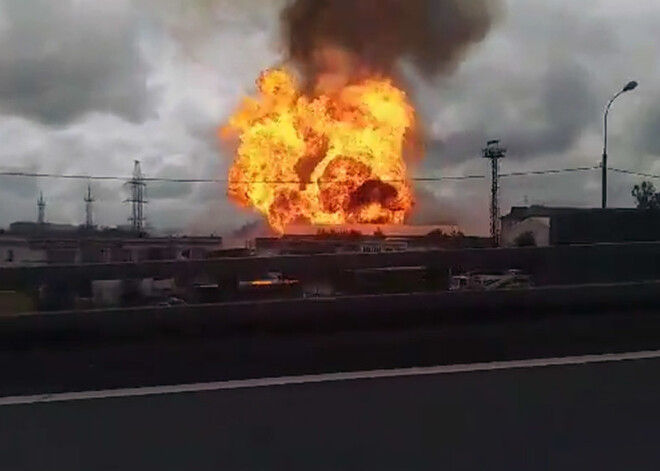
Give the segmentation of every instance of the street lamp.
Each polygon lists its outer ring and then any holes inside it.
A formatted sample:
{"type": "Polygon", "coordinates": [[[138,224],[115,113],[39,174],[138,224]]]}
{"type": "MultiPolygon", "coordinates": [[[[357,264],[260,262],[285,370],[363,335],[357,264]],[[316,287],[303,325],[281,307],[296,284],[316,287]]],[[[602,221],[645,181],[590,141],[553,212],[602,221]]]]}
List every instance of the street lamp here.
{"type": "Polygon", "coordinates": [[[607,106],[604,117],[604,143],[602,161],[602,207],[604,210],[607,206],[607,161],[608,157],[607,153],[608,137],[608,117],[611,106],[618,97],[627,92],[632,91],[638,87],[638,82],[634,81],[630,81],[624,86],[622,90],[612,97],[607,106]]]}

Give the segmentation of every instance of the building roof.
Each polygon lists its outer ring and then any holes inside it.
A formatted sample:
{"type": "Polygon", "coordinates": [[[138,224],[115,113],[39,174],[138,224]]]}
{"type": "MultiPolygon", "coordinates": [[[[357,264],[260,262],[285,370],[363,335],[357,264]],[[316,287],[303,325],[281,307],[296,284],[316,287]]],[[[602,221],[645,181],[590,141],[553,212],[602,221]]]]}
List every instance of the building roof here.
{"type": "Polygon", "coordinates": [[[398,237],[414,237],[425,236],[431,232],[439,230],[449,234],[459,231],[459,227],[454,224],[430,225],[409,225],[405,224],[401,225],[391,224],[348,224],[340,226],[320,225],[292,225],[286,228],[285,236],[292,236],[296,237],[305,236],[314,236],[321,232],[325,232],[329,234],[336,233],[345,233],[354,232],[362,234],[364,236],[370,236],[377,232],[387,236],[398,237]]]}
{"type": "Polygon", "coordinates": [[[530,218],[534,218],[549,217],[563,215],[572,215],[577,213],[600,214],[616,214],[636,212],[639,210],[635,208],[587,208],[565,207],[558,207],[536,206],[526,207],[512,207],[510,213],[502,217],[503,220],[522,220],[530,218]]]}
{"type": "Polygon", "coordinates": [[[36,244],[55,244],[78,246],[81,244],[88,245],[113,246],[174,246],[178,245],[195,246],[221,246],[222,242],[222,237],[156,237],[134,238],[114,238],[90,237],[81,237],[77,238],[69,237],[46,237],[42,238],[31,238],[30,242],[36,244]]]}
{"type": "Polygon", "coordinates": [[[7,247],[28,246],[28,239],[24,238],[13,236],[0,235],[0,246],[7,247]]]}

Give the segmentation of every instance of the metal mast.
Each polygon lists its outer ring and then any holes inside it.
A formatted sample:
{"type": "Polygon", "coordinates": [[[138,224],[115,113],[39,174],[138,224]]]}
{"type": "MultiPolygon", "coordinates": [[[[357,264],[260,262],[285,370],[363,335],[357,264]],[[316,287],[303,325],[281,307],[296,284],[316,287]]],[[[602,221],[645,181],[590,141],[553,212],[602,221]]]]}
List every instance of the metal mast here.
{"type": "Polygon", "coordinates": [[[602,161],[601,165],[602,173],[602,209],[607,209],[607,178],[608,144],[608,117],[612,106],[616,99],[625,93],[635,90],[639,84],[635,81],[631,81],[625,85],[623,89],[613,96],[611,100],[608,102],[604,116],[604,140],[602,161]]]}
{"type": "Polygon", "coordinates": [[[499,140],[493,140],[488,142],[482,153],[482,157],[491,161],[491,190],[490,213],[490,232],[495,246],[499,246],[500,242],[500,219],[499,196],[500,189],[499,184],[499,174],[500,160],[506,156],[506,149],[502,148],[499,140]]]}
{"type": "Polygon", "coordinates": [[[85,227],[90,230],[93,226],[93,204],[95,200],[93,197],[91,186],[91,183],[88,183],[87,192],[84,199],[85,203],[85,214],[86,212],[85,227]]]}
{"type": "Polygon", "coordinates": [[[132,229],[137,233],[142,233],[145,226],[144,205],[148,202],[145,200],[146,190],[146,184],[141,169],[140,162],[136,160],[134,164],[133,178],[127,183],[131,191],[131,197],[126,202],[131,202],[131,216],[128,218],[132,225],[132,229]]]}
{"type": "Polygon", "coordinates": [[[37,203],[38,209],[38,224],[42,225],[45,224],[45,216],[46,202],[42,192],[41,192],[37,203]]]}

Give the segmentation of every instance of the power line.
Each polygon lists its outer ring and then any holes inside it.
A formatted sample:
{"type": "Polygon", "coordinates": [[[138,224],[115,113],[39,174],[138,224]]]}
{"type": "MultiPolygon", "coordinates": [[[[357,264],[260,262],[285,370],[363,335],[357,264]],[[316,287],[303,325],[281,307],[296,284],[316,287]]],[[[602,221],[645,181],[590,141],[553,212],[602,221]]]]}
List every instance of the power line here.
{"type": "Polygon", "coordinates": [[[660,179],[660,175],[640,172],[622,169],[620,169],[608,167],[608,170],[617,173],[635,176],[646,178],[656,179],[660,179]]]}
{"type": "MultiPolygon", "coordinates": [[[[57,179],[82,180],[111,181],[116,181],[125,182],[132,177],[120,176],[93,176],[78,174],[68,174],[25,172],[0,172],[0,177],[46,178],[57,179]]],[[[225,178],[212,179],[206,178],[178,178],[156,177],[143,177],[141,181],[145,182],[166,183],[229,183],[229,179],[225,178]]],[[[459,180],[482,179],[487,177],[484,175],[466,175],[462,176],[451,176],[419,177],[411,178],[412,181],[425,182],[430,182],[446,180],[459,180]]],[[[250,183],[257,184],[292,184],[311,183],[298,180],[253,180],[251,181],[236,181],[233,183],[242,184],[250,183]]],[[[386,180],[390,182],[403,182],[403,180],[386,180]]]]}
{"type": "Polygon", "coordinates": [[[451,181],[476,180],[486,179],[488,175],[475,174],[477,175],[452,176],[445,176],[423,177],[413,177],[408,180],[422,183],[425,182],[451,181]]]}
{"type": "Polygon", "coordinates": [[[550,170],[536,171],[520,172],[516,172],[500,174],[500,178],[507,178],[523,176],[549,175],[553,174],[570,173],[577,172],[590,171],[599,169],[599,166],[593,166],[589,167],[583,167],[569,168],[550,170]]]}
{"type": "MultiPolygon", "coordinates": [[[[96,181],[114,181],[123,182],[130,181],[132,177],[128,176],[94,176],[79,174],[70,174],[16,171],[0,171],[0,177],[35,178],[96,181]]],[[[229,179],[225,178],[212,179],[208,178],[179,178],[157,177],[142,177],[141,182],[193,184],[191,183],[214,183],[225,184],[229,183],[229,179]]],[[[576,172],[595,170],[600,167],[583,167],[520,172],[501,173],[500,178],[508,178],[547,175],[576,172]]],[[[471,175],[440,176],[422,177],[411,177],[409,181],[424,183],[425,182],[480,180],[489,178],[484,174],[475,174],[471,175]]],[[[311,183],[298,180],[255,180],[251,181],[235,181],[236,184],[292,184],[311,183]]],[[[650,175],[616,169],[610,170],[621,173],[627,173],[654,178],[660,178],[658,175],[650,175]]],[[[383,180],[387,182],[403,182],[403,180],[383,180]]]]}

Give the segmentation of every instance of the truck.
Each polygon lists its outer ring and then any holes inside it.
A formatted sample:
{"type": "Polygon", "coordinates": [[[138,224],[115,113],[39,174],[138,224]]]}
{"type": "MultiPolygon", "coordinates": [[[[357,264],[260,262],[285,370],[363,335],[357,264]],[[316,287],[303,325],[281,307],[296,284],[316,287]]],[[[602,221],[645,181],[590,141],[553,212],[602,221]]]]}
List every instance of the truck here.
{"type": "Polygon", "coordinates": [[[302,295],[301,286],[298,280],[289,278],[278,272],[270,272],[265,276],[255,279],[247,281],[240,281],[238,284],[238,291],[241,296],[249,295],[251,299],[256,298],[298,297],[302,295]]]}
{"type": "Polygon", "coordinates": [[[504,273],[496,274],[473,272],[462,275],[450,277],[449,291],[487,291],[507,289],[524,289],[531,288],[533,284],[531,277],[516,269],[511,269],[504,273]]]}
{"type": "Polygon", "coordinates": [[[247,289],[252,288],[264,287],[288,285],[294,285],[298,284],[298,280],[289,279],[283,276],[283,274],[279,272],[269,272],[266,276],[253,280],[247,281],[243,281],[239,282],[239,288],[247,289]]]}

